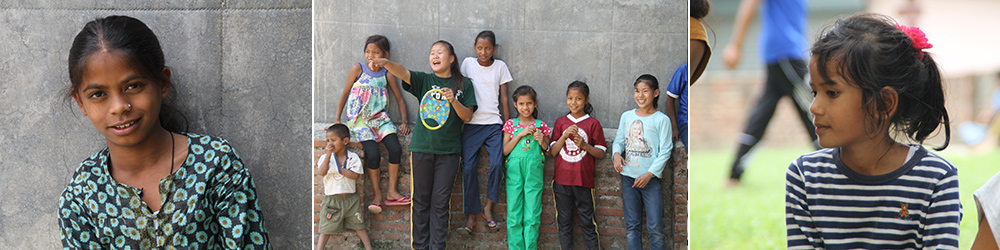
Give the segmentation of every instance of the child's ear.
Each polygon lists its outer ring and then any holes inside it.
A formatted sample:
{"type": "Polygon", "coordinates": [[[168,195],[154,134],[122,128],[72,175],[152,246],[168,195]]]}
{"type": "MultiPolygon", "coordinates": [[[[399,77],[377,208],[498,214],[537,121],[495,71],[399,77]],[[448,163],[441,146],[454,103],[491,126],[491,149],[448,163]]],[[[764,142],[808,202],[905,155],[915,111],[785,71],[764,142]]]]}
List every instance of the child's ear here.
{"type": "Polygon", "coordinates": [[[892,117],[897,109],[898,105],[898,93],[892,88],[887,86],[882,88],[879,92],[879,94],[883,102],[885,109],[883,114],[886,115],[885,119],[892,117]]]}
{"type": "Polygon", "coordinates": [[[85,110],[81,99],[80,98],[79,93],[73,93],[72,96],[76,103],[77,103],[80,110],[84,116],[86,116],[88,115],[86,110],[85,110]]]}
{"type": "Polygon", "coordinates": [[[164,67],[162,71],[163,79],[165,79],[165,82],[161,83],[161,99],[166,97],[170,91],[172,87],[171,74],[170,68],[168,67],[164,67]]]}

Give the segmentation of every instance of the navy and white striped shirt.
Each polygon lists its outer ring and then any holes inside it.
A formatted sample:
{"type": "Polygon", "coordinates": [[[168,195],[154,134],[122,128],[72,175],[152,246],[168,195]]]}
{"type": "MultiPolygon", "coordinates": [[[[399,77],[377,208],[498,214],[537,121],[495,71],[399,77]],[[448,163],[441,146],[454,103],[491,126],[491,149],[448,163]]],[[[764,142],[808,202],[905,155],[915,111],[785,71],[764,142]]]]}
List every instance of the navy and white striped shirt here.
{"type": "Polygon", "coordinates": [[[786,174],[786,220],[789,249],[843,249],[847,248],[876,249],[957,249],[962,208],[959,197],[957,169],[944,159],[919,146],[912,157],[907,160],[901,168],[887,174],[874,176],[860,174],[850,169],[841,161],[839,148],[822,150],[802,155],[790,165],[786,174]]]}

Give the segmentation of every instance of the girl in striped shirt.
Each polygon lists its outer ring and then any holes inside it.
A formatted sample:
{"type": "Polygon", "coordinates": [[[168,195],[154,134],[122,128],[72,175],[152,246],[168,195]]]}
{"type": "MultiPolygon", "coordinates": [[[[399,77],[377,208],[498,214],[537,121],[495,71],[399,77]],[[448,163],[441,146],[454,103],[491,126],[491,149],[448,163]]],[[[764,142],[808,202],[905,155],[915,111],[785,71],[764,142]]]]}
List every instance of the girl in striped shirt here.
{"type": "Polygon", "coordinates": [[[923,50],[932,47],[918,28],[899,25],[886,16],[871,14],[859,14],[838,21],[822,34],[811,50],[810,75],[812,92],[815,98],[810,108],[822,150],[802,155],[790,165],[786,175],[786,219],[789,249],[882,249],[957,248],[962,208],[959,199],[957,169],[949,162],[919,145],[940,126],[945,140],[937,150],[946,149],[950,136],[949,118],[945,107],[941,76],[933,58],[923,50]],[[898,138],[914,144],[898,142],[898,138]]]}

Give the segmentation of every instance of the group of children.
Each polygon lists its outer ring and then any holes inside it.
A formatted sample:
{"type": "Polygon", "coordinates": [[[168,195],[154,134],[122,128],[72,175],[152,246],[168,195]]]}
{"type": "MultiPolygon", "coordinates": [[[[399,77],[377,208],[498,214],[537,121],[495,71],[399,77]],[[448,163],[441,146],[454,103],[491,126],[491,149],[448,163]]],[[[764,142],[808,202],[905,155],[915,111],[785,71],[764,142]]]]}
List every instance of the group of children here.
{"type": "MultiPolygon", "coordinates": [[[[509,249],[537,249],[543,185],[543,164],[546,156],[555,157],[553,188],[561,247],[572,249],[572,214],[576,211],[587,249],[599,249],[594,210],[594,184],[596,159],[604,158],[607,147],[601,123],[589,114],[594,111],[589,102],[589,88],[585,82],[573,81],[566,89],[566,104],[570,112],[557,120],[551,128],[538,118],[538,96],[531,86],[521,85],[510,96],[518,115],[510,118],[506,84],[513,80],[505,63],[492,57],[498,47],[493,31],[483,31],[475,39],[476,56],[465,59],[460,67],[451,43],[439,40],[432,45],[429,57],[432,73],[413,71],[389,60],[389,42],[383,35],[370,36],[365,45],[366,62],[352,67],[340,102],[336,124],[326,129],[327,149],[317,162],[318,173],[323,176],[325,197],[320,209],[319,248],[323,248],[329,236],[348,228],[356,230],[367,250],[371,246],[365,230],[360,198],[355,192],[355,180],[363,173],[362,159],[345,149],[351,140],[361,140],[374,188],[375,199],[369,207],[371,213],[381,212],[378,168],[380,161],[376,142],[382,141],[389,152],[390,182],[386,203],[411,205],[411,247],[415,249],[443,249],[448,232],[449,208],[452,187],[460,166],[463,173],[464,214],[468,215],[466,225],[457,229],[460,234],[471,235],[476,215],[481,213],[489,230],[501,227],[492,216],[492,205],[498,202],[501,179],[505,182],[507,215],[506,223],[509,249]],[[402,80],[402,89],[420,99],[419,114],[409,148],[411,155],[412,198],[397,193],[395,185],[400,153],[397,131],[385,113],[386,87],[393,92],[400,106],[403,123],[398,131],[404,135],[409,132],[404,104],[395,85],[395,78],[402,80]],[[485,207],[480,205],[478,175],[479,153],[484,150],[490,157],[485,207]],[[348,110],[347,124],[339,124],[339,116],[346,102],[348,110]]],[[[672,151],[673,133],[670,118],[656,109],[660,93],[658,80],[651,75],[642,75],[634,83],[634,98],[638,108],[622,114],[613,149],[614,169],[620,174],[629,249],[641,249],[641,214],[644,206],[651,248],[665,250],[662,191],[659,180],[672,151]]]]}

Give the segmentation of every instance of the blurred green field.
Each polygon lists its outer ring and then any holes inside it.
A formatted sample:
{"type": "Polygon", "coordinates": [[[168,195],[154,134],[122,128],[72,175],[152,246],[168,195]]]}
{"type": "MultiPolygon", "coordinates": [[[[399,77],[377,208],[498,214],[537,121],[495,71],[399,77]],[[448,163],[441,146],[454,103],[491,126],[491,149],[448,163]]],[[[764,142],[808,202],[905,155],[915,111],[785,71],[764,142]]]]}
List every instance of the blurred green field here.
{"type": "MultiPolygon", "coordinates": [[[[743,177],[743,184],[737,188],[727,189],[724,184],[728,176],[733,154],[732,150],[693,150],[690,154],[689,182],[690,198],[690,249],[785,249],[784,200],[784,182],[785,172],[790,162],[801,154],[812,150],[808,147],[794,148],[773,148],[761,147],[755,152],[743,177]]],[[[997,172],[1000,171],[1000,150],[976,153],[950,146],[949,150],[938,153],[959,168],[960,195],[963,208],[963,217],[961,225],[960,249],[969,249],[977,231],[977,213],[972,193],[997,172]]]]}

